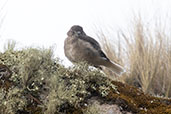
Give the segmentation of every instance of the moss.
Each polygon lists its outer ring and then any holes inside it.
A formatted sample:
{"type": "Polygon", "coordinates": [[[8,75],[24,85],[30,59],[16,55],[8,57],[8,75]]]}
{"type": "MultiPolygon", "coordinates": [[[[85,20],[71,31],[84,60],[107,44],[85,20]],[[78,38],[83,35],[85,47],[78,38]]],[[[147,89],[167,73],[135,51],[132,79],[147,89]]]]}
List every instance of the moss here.
{"type": "Polygon", "coordinates": [[[153,97],[145,94],[140,90],[134,87],[118,82],[113,81],[111,80],[98,70],[90,67],[85,63],[81,63],[77,65],[67,68],[60,64],[59,59],[53,57],[53,53],[52,49],[39,49],[29,48],[18,51],[13,49],[7,50],[3,53],[0,53],[0,63],[5,65],[12,71],[12,75],[9,79],[5,79],[2,86],[0,86],[0,113],[7,114],[7,113],[18,114],[26,113],[37,114],[60,114],[86,114],[94,114],[98,113],[98,109],[94,108],[95,106],[89,101],[93,98],[101,104],[116,104],[123,108],[121,109],[126,111],[140,114],[151,113],[156,113],[169,114],[171,107],[171,102],[170,100],[153,97]]]}
{"type": "MultiPolygon", "coordinates": [[[[52,99],[56,99],[55,103],[53,103],[56,106],[52,106],[48,109],[50,112],[52,107],[56,107],[60,113],[61,112],[64,111],[63,113],[71,112],[75,112],[75,108],[78,107],[76,108],[86,107],[88,99],[94,96],[98,96],[102,97],[106,96],[109,92],[110,88],[114,88],[114,86],[108,78],[107,78],[97,70],[94,70],[90,68],[84,63],[68,69],[63,68],[63,69],[56,72],[57,74],[51,77],[53,79],[49,79],[52,81],[50,88],[51,94],[49,94],[49,101],[52,101],[52,99]]],[[[53,102],[47,102],[50,103],[46,105],[51,105],[52,103],[53,102]]]]}
{"type": "MultiPolygon", "coordinates": [[[[47,86],[46,80],[51,73],[56,72],[57,68],[59,64],[57,64],[58,59],[54,59],[52,58],[53,54],[51,49],[39,49],[27,48],[29,49],[24,49],[19,51],[11,50],[13,49],[7,50],[3,53],[0,53],[0,64],[6,65],[12,71],[12,75],[10,78],[3,81],[2,88],[6,88],[6,93],[8,94],[4,95],[9,97],[5,97],[1,103],[8,107],[12,107],[16,105],[12,105],[16,103],[19,107],[20,104],[23,109],[31,104],[35,105],[35,107],[42,102],[40,97],[40,93],[44,92],[48,90],[45,90],[47,86]],[[20,101],[26,100],[25,105],[22,104],[22,102],[17,103],[18,102],[14,101],[18,99],[22,100],[20,101]],[[15,96],[13,93],[17,90],[21,90],[18,94],[18,91],[15,96]],[[16,96],[19,95],[20,92],[20,96],[16,96]]],[[[13,113],[15,113],[21,110],[21,109],[17,107],[15,110],[9,109],[7,108],[5,109],[7,112],[12,110],[13,113]]]]}
{"type": "MultiPolygon", "coordinates": [[[[117,98],[121,100],[119,101],[124,101],[120,103],[121,102],[117,103],[124,106],[122,106],[125,110],[130,111],[134,113],[143,114],[147,113],[148,114],[154,113],[161,114],[170,114],[171,112],[169,112],[171,108],[171,105],[166,104],[162,102],[164,100],[161,98],[159,98],[148,95],[146,95],[140,90],[134,87],[124,84],[123,84],[119,82],[114,82],[113,80],[113,84],[114,84],[118,87],[118,91],[122,94],[119,95],[112,92],[114,91],[111,91],[111,92],[107,98],[108,100],[112,100],[117,98]]],[[[171,103],[171,100],[168,99],[167,101],[170,103],[171,103]]],[[[116,100],[113,101],[116,102],[116,100]]]]}

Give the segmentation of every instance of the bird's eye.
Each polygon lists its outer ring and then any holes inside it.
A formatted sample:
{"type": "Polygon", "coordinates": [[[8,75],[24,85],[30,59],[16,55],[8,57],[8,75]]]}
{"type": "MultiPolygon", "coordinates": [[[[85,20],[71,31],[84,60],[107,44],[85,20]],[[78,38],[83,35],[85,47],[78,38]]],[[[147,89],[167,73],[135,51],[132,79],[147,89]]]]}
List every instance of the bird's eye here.
{"type": "Polygon", "coordinates": [[[81,34],[81,32],[79,31],[77,31],[77,34],[81,34]]]}

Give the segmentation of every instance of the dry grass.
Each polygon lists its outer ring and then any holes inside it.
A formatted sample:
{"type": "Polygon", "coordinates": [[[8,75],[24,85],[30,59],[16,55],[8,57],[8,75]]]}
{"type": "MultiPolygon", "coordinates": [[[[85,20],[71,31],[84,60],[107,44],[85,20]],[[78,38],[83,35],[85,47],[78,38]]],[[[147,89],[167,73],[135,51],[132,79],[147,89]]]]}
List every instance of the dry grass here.
{"type": "MultiPolygon", "coordinates": [[[[159,26],[154,27],[154,29],[151,29],[151,27],[145,25],[141,20],[141,18],[138,18],[138,19],[134,21],[134,28],[128,33],[123,32],[119,32],[117,45],[112,45],[112,43],[106,38],[104,34],[98,35],[103,46],[104,51],[105,51],[109,58],[116,61],[122,65],[123,63],[127,68],[127,72],[119,79],[131,85],[133,85],[142,88],[142,89],[145,93],[149,93],[154,95],[158,95],[166,97],[171,97],[171,38],[169,35],[169,33],[165,33],[159,26]]],[[[109,72],[107,71],[105,70],[105,72],[109,72]]]]}

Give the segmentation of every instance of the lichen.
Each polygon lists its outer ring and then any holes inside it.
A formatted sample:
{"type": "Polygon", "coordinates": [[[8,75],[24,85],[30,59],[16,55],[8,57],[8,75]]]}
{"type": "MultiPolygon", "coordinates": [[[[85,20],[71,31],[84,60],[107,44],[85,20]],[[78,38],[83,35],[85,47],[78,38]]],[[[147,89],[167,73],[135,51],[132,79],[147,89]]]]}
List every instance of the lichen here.
{"type": "Polygon", "coordinates": [[[35,114],[72,114],[92,114],[97,114],[98,110],[90,101],[90,99],[93,99],[101,104],[115,104],[119,106],[121,111],[124,110],[130,112],[141,114],[149,113],[161,113],[170,114],[171,110],[171,100],[153,97],[145,94],[140,90],[134,87],[118,82],[111,80],[99,70],[91,67],[85,63],[82,63],[66,68],[61,64],[58,58],[54,58],[52,49],[44,49],[28,48],[20,50],[7,49],[4,53],[0,53],[0,64],[6,65],[12,72],[12,76],[8,79],[3,80],[3,84],[1,79],[0,82],[1,83],[0,90],[0,113],[7,114],[7,113],[16,114],[28,113],[35,114]]]}

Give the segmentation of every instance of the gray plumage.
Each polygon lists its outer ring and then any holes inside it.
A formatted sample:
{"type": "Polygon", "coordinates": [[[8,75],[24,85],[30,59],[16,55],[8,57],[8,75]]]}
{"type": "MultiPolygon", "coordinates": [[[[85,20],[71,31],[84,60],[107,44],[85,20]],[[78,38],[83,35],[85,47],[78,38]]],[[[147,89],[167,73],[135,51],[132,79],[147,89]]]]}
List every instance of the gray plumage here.
{"type": "Polygon", "coordinates": [[[110,69],[115,73],[119,75],[121,75],[124,71],[124,69],[119,65],[109,60],[108,58],[101,49],[101,48],[98,42],[94,39],[86,35],[86,33],[84,32],[82,27],[78,25],[75,25],[71,27],[71,28],[67,33],[68,37],[65,40],[64,45],[64,49],[65,55],[71,62],[76,63],[83,61],[85,61],[89,64],[96,66],[104,66],[110,69]]]}

